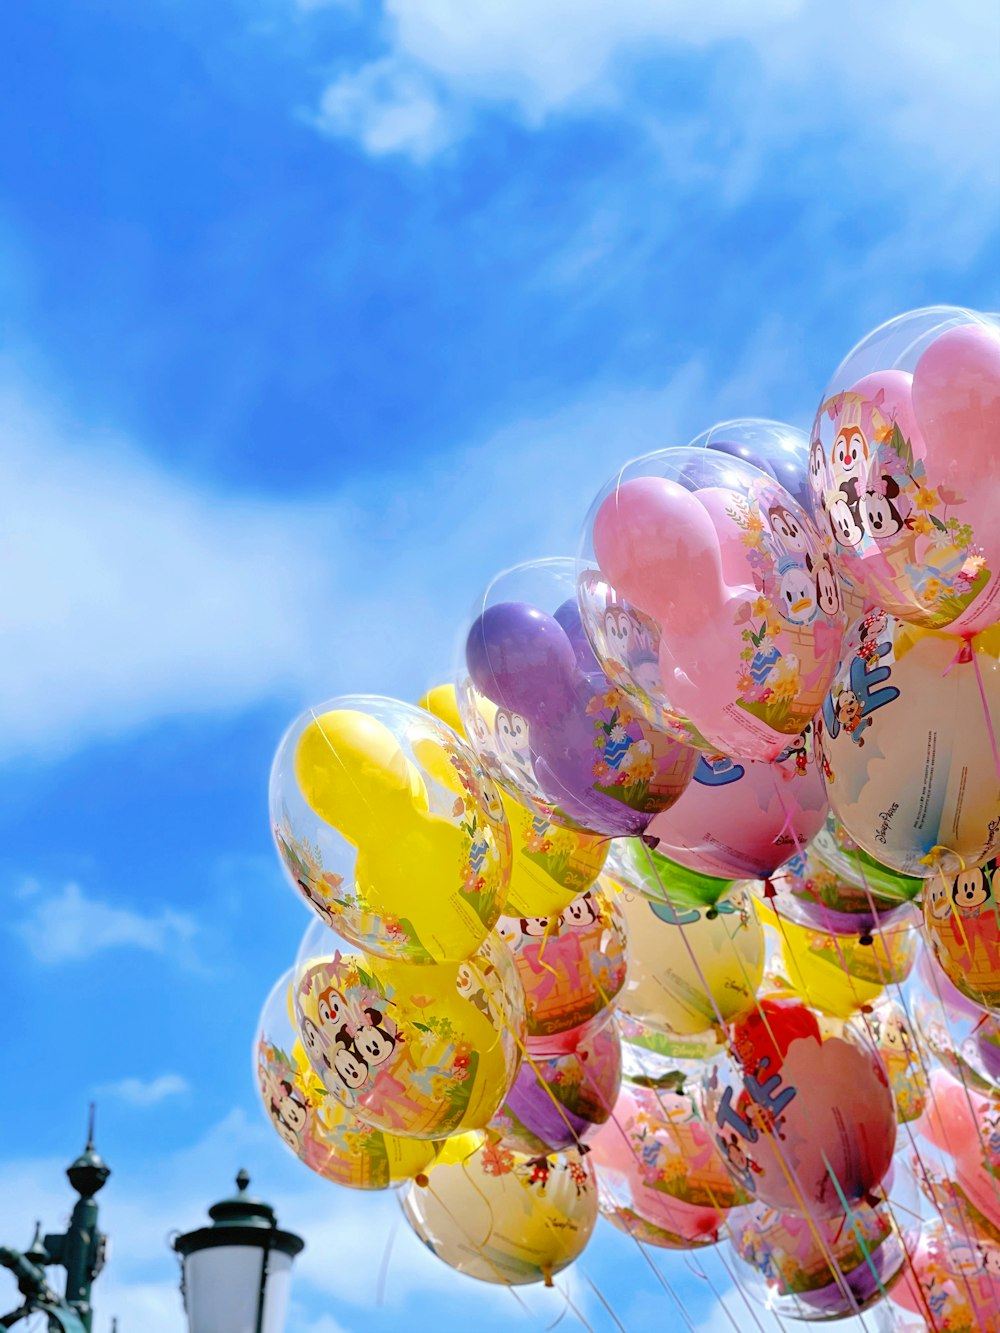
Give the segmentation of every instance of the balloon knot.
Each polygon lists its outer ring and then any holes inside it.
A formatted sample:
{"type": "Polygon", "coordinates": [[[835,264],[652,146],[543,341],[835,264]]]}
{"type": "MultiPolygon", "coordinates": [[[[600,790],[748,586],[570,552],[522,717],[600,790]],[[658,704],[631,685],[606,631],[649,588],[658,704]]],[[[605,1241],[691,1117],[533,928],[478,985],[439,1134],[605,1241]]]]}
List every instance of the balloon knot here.
{"type": "Polygon", "coordinates": [[[541,1270],[546,1288],[551,1288],[554,1286],[551,1263],[543,1265],[541,1270]]]}
{"type": "Polygon", "coordinates": [[[765,899],[771,900],[777,897],[777,891],[770,877],[764,879],[764,889],[763,891],[765,899]]]}
{"type": "Polygon", "coordinates": [[[658,836],[647,833],[643,833],[641,836],[641,841],[648,847],[654,850],[658,847],[660,840],[658,836]]]}
{"type": "Polygon", "coordinates": [[[957,655],[957,659],[960,664],[967,664],[973,662],[973,652],[972,645],[970,640],[965,640],[957,655]]]}
{"type": "Polygon", "coordinates": [[[862,1004],[860,1007],[859,1012],[864,1015],[868,1015],[872,1013],[873,1009],[871,1005],[867,1004],[862,1004]]]}
{"type": "Polygon", "coordinates": [[[883,1201],[872,1191],[868,1191],[864,1197],[864,1201],[866,1205],[872,1208],[877,1208],[883,1201]]]}
{"type": "Polygon", "coordinates": [[[867,931],[859,937],[859,945],[864,946],[871,946],[873,943],[873,935],[868,931],[867,931]]]}
{"type": "Polygon", "coordinates": [[[429,1184],[429,1178],[425,1173],[421,1172],[414,1177],[414,1183],[421,1188],[426,1188],[429,1184]]]}

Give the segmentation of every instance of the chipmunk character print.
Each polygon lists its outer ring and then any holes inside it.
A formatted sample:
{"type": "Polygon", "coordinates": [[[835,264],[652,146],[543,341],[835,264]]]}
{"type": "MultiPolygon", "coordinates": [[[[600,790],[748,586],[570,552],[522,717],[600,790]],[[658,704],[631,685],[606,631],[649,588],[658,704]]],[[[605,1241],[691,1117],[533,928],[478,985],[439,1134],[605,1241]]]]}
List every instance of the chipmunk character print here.
{"type": "Polygon", "coordinates": [[[852,480],[858,482],[863,477],[869,461],[869,445],[864,433],[858,424],[844,424],[838,432],[834,442],[831,460],[831,469],[834,485],[840,488],[845,481],[852,480]]]}
{"type": "Polygon", "coordinates": [[[522,715],[501,707],[496,713],[494,724],[495,745],[501,760],[533,779],[533,771],[528,722],[522,715]]]}
{"type": "Polygon", "coordinates": [[[318,1015],[321,1028],[338,1028],[343,1024],[346,1014],[346,1005],[343,995],[335,988],[329,987],[320,994],[318,1004],[318,1015]]]}
{"type": "Polygon", "coordinates": [[[808,551],[810,542],[799,519],[789,510],[781,504],[775,504],[768,509],[767,516],[771,531],[786,553],[802,553],[808,551]]]}
{"type": "Polygon", "coordinates": [[[964,917],[978,917],[992,898],[992,885],[986,867],[980,866],[969,870],[961,871],[953,881],[951,893],[952,900],[958,912],[964,917]]]}
{"type": "Polygon", "coordinates": [[[814,500],[818,501],[822,498],[826,484],[826,473],[827,469],[825,452],[821,439],[815,438],[811,441],[808,466],[808,478],[810,489],[814,500]]]}

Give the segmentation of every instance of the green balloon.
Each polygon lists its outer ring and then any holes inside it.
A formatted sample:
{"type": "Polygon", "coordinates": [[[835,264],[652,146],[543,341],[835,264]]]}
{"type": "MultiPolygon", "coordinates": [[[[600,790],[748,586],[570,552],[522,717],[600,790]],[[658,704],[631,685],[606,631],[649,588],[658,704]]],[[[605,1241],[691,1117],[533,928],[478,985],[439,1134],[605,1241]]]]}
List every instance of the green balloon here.
{"type": "Polygon", "coordinates": [[[707,915],[713,916],[711,909],[728,895],[737,881],[706,875],[679,865],[643,842],[641,838],[616,839],[608,865],[613,874],[617,867],[621,876],[629,886],[639,891],[652,900],[688,908],[708,909],[707,915]]]}
{"type": "Polygon", "coordinates": [[[813,840],[811,847],[827,868],[857,888],[866,889],[874,896],[893,903],[913,902],[920,897],[924,884],[923,879],[905,875],[885,866],[856,845],[841,823],[830,813],[823,827],[813,840]]]}

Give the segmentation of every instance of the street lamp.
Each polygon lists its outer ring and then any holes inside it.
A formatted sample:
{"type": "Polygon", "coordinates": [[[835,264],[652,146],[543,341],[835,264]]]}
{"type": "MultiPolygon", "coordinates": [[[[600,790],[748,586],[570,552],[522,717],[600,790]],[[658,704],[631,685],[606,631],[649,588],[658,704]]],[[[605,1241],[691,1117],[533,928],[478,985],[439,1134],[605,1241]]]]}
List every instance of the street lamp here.
{"type": "Polygon", "coordinates": [[[293,1258],[304,1248],[303,1238],[278,1228],[273,1207],[246,1194],[251,1179],[243,1169],[236,1178],[238,1193],[208,1209],[213,1224],[175,1237],[172,1243],[182,1262],[182,1292],[190,1333],[283,1333],[287,1311],[293,1258]]]}

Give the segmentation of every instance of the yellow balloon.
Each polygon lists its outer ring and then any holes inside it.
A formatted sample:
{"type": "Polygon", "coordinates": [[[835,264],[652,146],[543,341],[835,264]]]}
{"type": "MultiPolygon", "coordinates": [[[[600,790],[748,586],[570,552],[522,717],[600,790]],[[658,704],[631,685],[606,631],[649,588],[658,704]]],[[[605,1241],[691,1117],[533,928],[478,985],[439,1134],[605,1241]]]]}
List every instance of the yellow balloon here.
{"type": "MultiPolygon", "coordinates": [[[[594,883],[604,866],[610,842],[603,836],[565,828],[553,823],[540,803],[537,809],[521,805],[505,792],[499,794],[512,835],[513,851],[506,915],[518,917],[548,917],[557,915],[594,883]]],[[[440,685],[428,690],[419,705],[444,721],[460,735],[465,736],[453,685],[440,685]]]]}
{"type": "Polygon", "coordinates": [[[496,786],[485,776],[468,746],[445,725],[410,705],[375,698],[344,701],[358,705],[307,714],[294,725],[279,750],[272,773],[271,804],[276,841],[289,877],[321,918],[353,944],[380,956],[411,962],[459,961],[475,952],[495,924],[506,901],[511,865],[510,834],[496,786]]]}
{"type": "Polygon", "coordinates": [[[782,915],[780,920],[765,902],[759,899],[754,902],[761,920],[778,929],[781,946],[782,970],[792,989],[809,1004],[837,1018],[845,1019],[880,996],[888,985],[903,981],[909,975],[915,959],[918,937],[913,924],[917,915],[897,918],[889,928],[872,930],[871,943],[861,944],[857,936],[836,936],[795,924],[782,915]]]}
{"type": "Polygon", "coordinates": [[[367,1124],[404,1137],[440,1139],[463,1130],[485,1128],[505,1098],[515,1078],[523,1046],[525,1022],[524,993],[511,955],[499,941],[492,937],[467,961],[425,967],[354,953],[315,954],[299,964],[294,994],[296,1025],[311,1065],[327,1092],[367,1124]]]}
{"type": "Polygon", "coordinates": [[[297,1040],[289,1013],[292,993],[292,971],[287,972],[277,984],[263,1009],[255,1042],[255,1069],[264,1109],[276,1131],[291,1151],[313,1171],[334,1183],[356,1189],[376,1190],[400,1183],[423,1173],[434,1159],[440,1145],[431,1141],[400,1138],[365,1124],[328,1094],[312,1069],[301,1043],[297,1040]]]}
{"type": "Polygon", "coordinates": [[[531,1158],[469,1135],[450,1145],[430,1169],[426,1186],[411,1184],[402,1196],[403,1211],[416,1234],[442,1261],[458,1271],[487,1282],[512,1286],[546,1281],[575,1261],[590,1239],[598,1216],[597,1188],[591,1166],[575,1152],[531,1158]]]}
{"type": "Polygon", "coordinates": [[[618,1009],[648,1028],[686,1036],[706,1031],[716,1023],[727,1023],[751,1007],[763,975],[765,948],[763,931],[753,911],[748,893],[738,889],[710,909],[676,907],[666,902],[655,902],[628,888],[618,898],[625,916],[630,949],[626,983],[618,998],[618,1009]]]}

